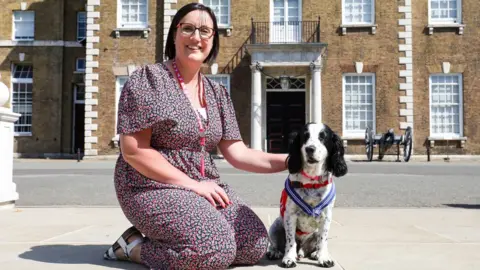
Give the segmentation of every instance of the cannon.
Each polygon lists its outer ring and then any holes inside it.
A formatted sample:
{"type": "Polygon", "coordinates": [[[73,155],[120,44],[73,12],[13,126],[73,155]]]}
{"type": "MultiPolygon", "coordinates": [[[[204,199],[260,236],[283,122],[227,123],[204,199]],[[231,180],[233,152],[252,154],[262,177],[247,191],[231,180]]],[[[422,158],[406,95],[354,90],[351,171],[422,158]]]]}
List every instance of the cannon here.
{"type": "Polygon", "coordinates": [[[365,141],[367,160],[372,162],[374,149],[375,145],[378,145],[378,159],[382,160],[384,156],[386,151],[394,145],[398,146],[397,147],[397,162],[400,162],[399,156],[400,150],[400,146],[403,146],[403,159],[406,163],[410,160],[412,149],[412,129],[409,125],[406,130],[404,135],[395,135],[393,129],[389,129],[386,133],[380,134],[374,134],[373,130],[369,127],[366,128],[365,135],[365,141]]]}

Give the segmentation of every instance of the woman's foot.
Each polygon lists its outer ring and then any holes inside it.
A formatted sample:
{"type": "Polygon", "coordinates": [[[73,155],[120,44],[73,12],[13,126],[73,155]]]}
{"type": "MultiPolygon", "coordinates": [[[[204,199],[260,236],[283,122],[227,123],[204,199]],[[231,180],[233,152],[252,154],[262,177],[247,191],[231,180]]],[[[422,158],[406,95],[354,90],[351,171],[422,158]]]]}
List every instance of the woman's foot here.
{"type": "Polygon", "coordinates": [[[132,226],[123,233],[117,240],[104,254],[104,258],[108,260],[125,260],[132,261],[137,263],[141,263],[140,252],[143,241],[143,236],[136,228],[132,226]]]}

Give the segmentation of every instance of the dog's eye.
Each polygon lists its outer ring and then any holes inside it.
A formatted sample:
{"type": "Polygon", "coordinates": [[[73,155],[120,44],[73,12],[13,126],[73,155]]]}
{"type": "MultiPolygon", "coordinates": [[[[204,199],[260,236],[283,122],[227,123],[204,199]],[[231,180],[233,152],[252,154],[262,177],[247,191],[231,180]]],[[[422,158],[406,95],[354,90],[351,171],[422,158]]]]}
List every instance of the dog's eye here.
{"type": "Polygon", "coordinates": [[[319,134],[319,138],[323,140],[324,138],[325,140],[325,136],[326,136],[324,132],[322,132],[319,134]]]}

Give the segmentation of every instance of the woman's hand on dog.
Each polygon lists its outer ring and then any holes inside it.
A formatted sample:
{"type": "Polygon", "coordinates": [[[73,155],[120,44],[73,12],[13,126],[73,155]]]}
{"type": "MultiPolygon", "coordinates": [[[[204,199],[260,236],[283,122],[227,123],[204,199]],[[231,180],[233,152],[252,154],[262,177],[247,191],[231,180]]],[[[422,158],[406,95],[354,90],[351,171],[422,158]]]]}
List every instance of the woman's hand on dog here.
{"type": "Polygon", "coordinates": [[[206,198],[214,207],[220,206],[223,208],[227,207],[226,206],[231,204],[231,202],[228,197],[225,191],[219,186],[214,182],[207,181],[203,181],[201,182],[200,182],[195,186],[194,191],[195,192],[201,196],[206,198]]]}

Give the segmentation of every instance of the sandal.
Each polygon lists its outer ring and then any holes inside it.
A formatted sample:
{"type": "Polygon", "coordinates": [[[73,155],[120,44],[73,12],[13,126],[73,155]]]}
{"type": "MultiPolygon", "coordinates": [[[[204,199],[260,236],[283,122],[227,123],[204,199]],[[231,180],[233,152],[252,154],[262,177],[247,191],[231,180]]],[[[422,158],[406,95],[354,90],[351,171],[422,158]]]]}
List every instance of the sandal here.
{"type": "Polygon", "coordinates": [[[130,256],[132,251],[134,247],[143,242],[143,235],[133,226],[129,228],[117,239],[117,240],[104,254],[104,259],[109,260],[124,260],[119,258],[115,255],[115,251],[120,248],[123,250],[125,258],[130,261],[131,261],[130,256]],[[127,240],[134,235],[139,235],[142,237],[137,239],[136,239],[130,243],[127,243],[127,240]]]}

